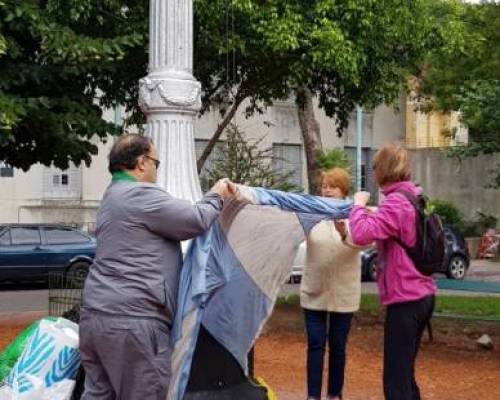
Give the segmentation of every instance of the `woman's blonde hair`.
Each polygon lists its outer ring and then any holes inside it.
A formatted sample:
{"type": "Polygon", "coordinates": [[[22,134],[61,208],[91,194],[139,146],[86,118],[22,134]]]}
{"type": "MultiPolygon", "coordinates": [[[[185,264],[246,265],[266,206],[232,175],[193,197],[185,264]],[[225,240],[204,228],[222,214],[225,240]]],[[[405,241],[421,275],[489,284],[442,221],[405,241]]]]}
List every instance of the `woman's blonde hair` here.
{"type": "Polygon", "coordinates": [[[320,190],[322,185],[325,181],[330,187],[338,187],[342,192],[345,197],[349,194],[351,187],[351,178],[348,172],[342,168],[336,167],[325,171],[322,171],[320,176],[319,183],[319,188],[320,190]]]}
{"type": "Polygon", "coordinates": [[[377,182],[380,187],[394,182],[407,181],[411,179],[411,172],[408,152],[400,145],[396,143],[391,143],[384,146],[375,153],[373,160],[373,164],[374,174],[377,182]]]}

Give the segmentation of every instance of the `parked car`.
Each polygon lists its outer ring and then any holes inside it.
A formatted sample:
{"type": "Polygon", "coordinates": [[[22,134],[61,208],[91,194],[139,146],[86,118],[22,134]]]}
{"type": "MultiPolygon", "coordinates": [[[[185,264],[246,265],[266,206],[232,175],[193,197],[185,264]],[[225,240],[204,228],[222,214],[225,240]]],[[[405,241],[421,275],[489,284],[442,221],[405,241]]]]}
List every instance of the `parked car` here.
{"type": "MultiPolygon", "coordinates": [[[[446,244],[444,261],[440,272],[444,273],[450,279],[460,280],[464,278],[469,267],[470,263],[470,255],[465,241],[461,234],[450,226],[444,226],[446,244]]],[[[376,279],[376,263],[377,253],[375,248],[371,248],[361,253],[362,280],[373,281],[376,279]]],[[[295,259],[290,280],[291,283],[299,283],[301,279],[305,257],[305,242],[300,246],[295,259]]]]}
{"type": "Polygon", "coordinates": [[[80,279],[84,279],[95,255],[96,243],[94,238],[87,234],[74,228],[60,225],[22,224],[14,224],[10,225],[0,225],[0,281],[27,281],[46,280],[50,271],[62,272],[80,279]]]}
{"type": "MultiPolygon", "coordinates": [[[[460,280],[464,278],[469,267],[470,263],[470,255],[465,240],[461,234],[450,226],[445,226],[444,230],[446,243],[445,250],[445,256],[440,272],[445,274],[450,279],[460,280]]],[[[377,253],[374,248],[363,252],[362,255],[362,274],[364,279],[372,281],[376,280],[376,259],[377,253]]]]}

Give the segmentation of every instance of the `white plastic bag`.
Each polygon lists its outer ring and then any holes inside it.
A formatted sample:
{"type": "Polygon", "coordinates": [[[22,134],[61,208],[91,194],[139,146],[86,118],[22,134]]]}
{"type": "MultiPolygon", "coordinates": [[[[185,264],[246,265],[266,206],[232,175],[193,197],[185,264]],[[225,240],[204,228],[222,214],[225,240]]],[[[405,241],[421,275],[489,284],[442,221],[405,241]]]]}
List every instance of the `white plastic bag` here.
{"type": "Polygon", "coordinates": [[[56,321],[42,320],[30,339],[25,349],[6,380],[6,385],[0,388],[0,400],[69,400],[74,389],[76,374],[80,364],[80,358],[78,348],[78,324],[59,317],[56,321]]]}

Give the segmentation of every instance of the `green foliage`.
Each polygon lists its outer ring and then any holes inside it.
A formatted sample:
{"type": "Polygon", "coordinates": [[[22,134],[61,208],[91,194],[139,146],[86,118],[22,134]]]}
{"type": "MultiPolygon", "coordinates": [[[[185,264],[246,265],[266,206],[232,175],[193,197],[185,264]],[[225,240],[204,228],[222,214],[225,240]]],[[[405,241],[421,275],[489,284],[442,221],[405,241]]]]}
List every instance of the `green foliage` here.
{"type": "Polygon", "coordinates": [[[444,224],[450,225],[460,231],[462,231],[464,226],[464,222],[463,217],[461,213],[454,203],[450,201],[439,199],[433,199],[427,203],[427,212],[434,212],[440,216],[444,224]]]}
{"type": "Polygon", "coordinates": [[[497,217],[478,211],[477,213],[477,217],[471,220],[465,220],[463,215],[453,202],[441,199],[433,199],[427,203],[427,212],[434,212],[440,216],[444,224],[450,225],[467,237],[474,237],[481,236],[487,229],[496,227],[498,221],[497,217]]]}
{"type": "Polygon", "coordinates": [[[494,216],[495,215],[488,214],[481,212],[477,212],[478,216],[477,221],[478,224],[483,227],[484,230],[497,228],[496,227],[498,223],[498,217],[494,216]]]}
{"type": "Polygon", "coordinates": [[[308,87],[318,98],[327,115],[335,119],[340,133],[344,130],[356,104],[371,106],[396,101],[409,74],[418,72],[422,62],[431,49],[447,46],[449,41],[460,37],[458,30],[445,20],[434,16],[434,0],[417,0],[403,3],[399,0],[369,1],[295,0],[291,1],[273,0],[264,2],[255,0],[196,0],[195,5],[195,75],[202,81],[204,110],[216,105],[225,110],[239,95],[249,99],[248,113],[261,110],[261,106],[286,97],[301,87],[308,87]]]}
{"type": "Polygon", "coordinates": [[[469,237],[476,237],[480,236],[485,233],[489,229],[494,229],[497,227],[498,219],[496,216],[488,214],[481,212],[477,212],[477,217],[472,220],[465,222],[463,232],[464,236],[469,237]]]}
{"type": "MultiPolygon", "coordinates": [[[[482,154],[498,153],[500,149],[500,112],[498,108],[500,101],[500,25],[500,2],[484,2],[480,4],[456,4],[452,7],[442,7],[439,11],[463,30],[462,41],[454,43],[446,53],[437,48],[429,58],[418,88],[420,97],[425,103],[425,108],[446,112],[456,110],[461,111],[461,120],[469,129],[469,145],[453,149],[449,155],[459,158],[472,157],[482,154]]],[[[500,187],[500,165],[494,169],[493,186],[500,187]]]]}
{"type": "MultiPolygon", "coordinates": [[[[143,48],[146,35],[130,28],[129,22],[134,18],[120,0],[49,0],[45,1],[29,0],[1,0],[0,7],[0,159],[13,166],[26,170],[32,165],[38,162],[48,165],[52,163],[61,168],[66,168],[69,162],[90,164],[92,154],[97,154],[96,142],[119,133],[118,129],[103,119],[101,105],[110,105],[116,103],[117,93],[107,93],[109,86],[128,62],[133,49],[143,48]],[[99,89],[106,93],[102,96],[99,89]]],[[[130,7],[137,2],[128,2],[130,7]]]]}
{"type": "MultiPolygon", "coordinates": [[[[454,97],[460,106],[462,122],[468,126],[470,142],[468,146],[462,146],[451,149],[448,153],[451,156],[461,160],[467,157],[473,157],[483,154],[491,154],[500,152],[500,111],[498,107],[500,103],[500,75],[498,80],[482,81],[476,81],[465,83],[459,90],[461,91],[454,97]]],[[[496,165],[488,172],[492,174],[492,179],[488,186],[492,188],[500,188],[500,164],[496,165]]]]}
{"type": "Polygon", "coordinates": [[[345,169],[351,173],[352,167],[352,162],[349,157],[347,153],[342,149],[333,148],[335,149],[331,149],[318,152],[317,157],[318,166],[322,170],[326,170],[337,167],[345,169]]]}
{"type": "Polygon", "coordinates": [[[297,58],[298,32],[302,30],[300,14],[290,2],[263,2],[252,0],[195,0],[193,4],[194,8],[194,75],[202,84],[203,89],[202,100],[202,113],[212,108],[218,108],[222,114],[235,102],[241,99],[248,99],[247,114],[262,112],[264,106],[272,104],[272,100],[287,98],[290,93],[290,60],[297,58]],[[284,20],[282,14],[288,16],[284,20]]]}
{"type": "Polygon", "coordinates": [[[273,151],[272,147],[264,148],[260,145],[265,137],[252,141],[247,139],[244,133],[235,124],[231,124],[226,131],[226,140],[222,144],[214,155],[213,166],[206,173],[201,176],[204,186],[209,187],[215,183],[219,179],[227,177],[233,182],[250,186],[264,187],[288,191],[301,189],[288,182],[293,172],[276,171],[273,166],[273,161],[277,160],[273,155],[273,151]]]}
{"type": "MultiPolygon", "coordinates": [[[[418,73],[422,60],[431,49],[446,48],[451,40],[460,43],[459,27],[433,13],[436,3],[456,3],[448,0],[379,1],[283,0],[194,0],[194,75],[202,82],[202,112],[216,106],[223,112],[235,102],[248,99],[246,113],[259,112],[274,100],[288,98],[298,87],[307,87],[318,97],[321,108],[338,123],[339,133],[343,131],[356,104],[371,106],[395,101],[409,74],[418,73]]],[[[137,104],[138,80],[147,74],[149,2],[142,0],[0,0],[0,160],[24,169],[37,162],[65,167],[70,163],[89,162],[97,148],[93,139],[104,140],[110,134],[120,133],[113,125],[103,120],[101,108],[122,104],[128,116],[126,124],[142,124],[144,117],[137,104]]]]}

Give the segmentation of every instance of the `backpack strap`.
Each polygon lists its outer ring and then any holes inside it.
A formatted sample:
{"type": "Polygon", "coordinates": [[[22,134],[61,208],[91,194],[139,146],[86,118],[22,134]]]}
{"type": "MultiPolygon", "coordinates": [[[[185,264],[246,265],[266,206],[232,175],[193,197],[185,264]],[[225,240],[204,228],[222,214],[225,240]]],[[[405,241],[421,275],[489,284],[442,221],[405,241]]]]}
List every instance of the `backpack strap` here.
{"type": "Polygon", "coordinates": [[[421,211],[421,206],[419,203],[417,196],[416,196],[408,191],[403,190],[399,190],[394,193],[399,193],[403,195],[414,207],[417,211],[421,211]]]}
{"type": "MultiPolygon", "coordinates": [[[[418,198],[412,193],[408,191],[404,190],[397,190],[399,191],[395,191],[395,193],[399,193],[405,197],[412,205],[414,208],[416,213],[417,213],[416,217],[418,218],[417,215],[423,213],[423,211],[422,207],[419,202],[418,198]]],[[[408,252],[411,248],[402,242],[399,237],[395,237],[394,239],[404,250],[408,252]]],[[[417,236],[419,228],[417,225],[417,236]]]]}

